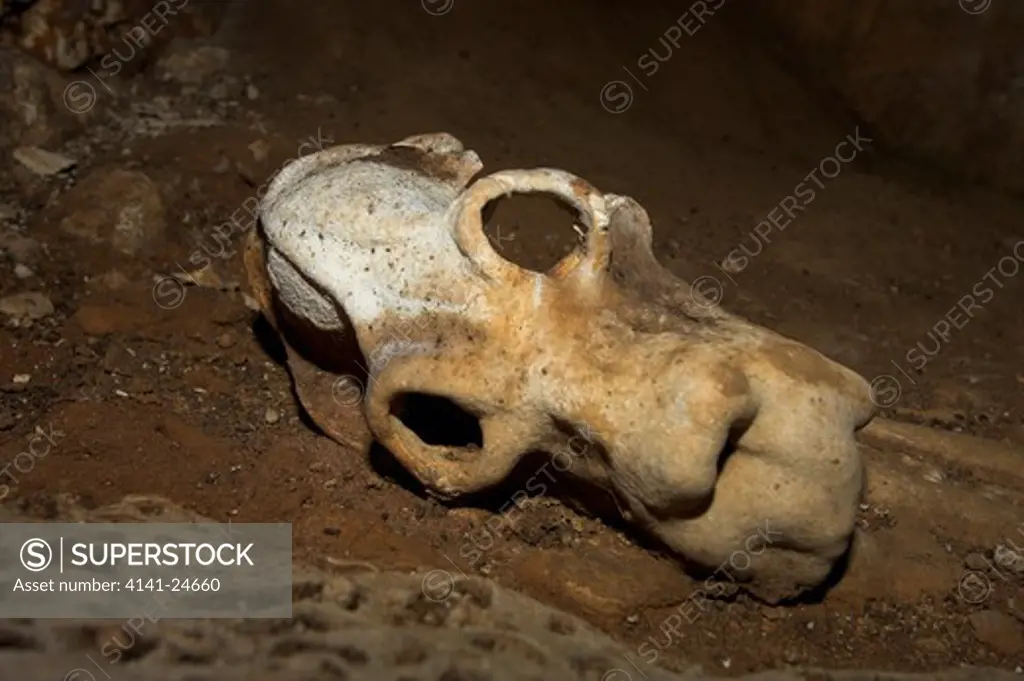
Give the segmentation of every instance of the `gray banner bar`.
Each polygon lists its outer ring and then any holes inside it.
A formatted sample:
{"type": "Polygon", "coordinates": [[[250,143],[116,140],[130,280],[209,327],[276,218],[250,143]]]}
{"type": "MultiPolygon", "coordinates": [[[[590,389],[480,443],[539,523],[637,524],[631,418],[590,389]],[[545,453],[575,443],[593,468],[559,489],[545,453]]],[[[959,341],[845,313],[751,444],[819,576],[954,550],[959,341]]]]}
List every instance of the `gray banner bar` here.
{"type": "Polygon", "coordinates": [[[178,524],[0,523],[0,618],[126,618],[146,616],[152,618],[263,618],[292,617],[292,541],[290,524],[182,523],[178,524]]]}

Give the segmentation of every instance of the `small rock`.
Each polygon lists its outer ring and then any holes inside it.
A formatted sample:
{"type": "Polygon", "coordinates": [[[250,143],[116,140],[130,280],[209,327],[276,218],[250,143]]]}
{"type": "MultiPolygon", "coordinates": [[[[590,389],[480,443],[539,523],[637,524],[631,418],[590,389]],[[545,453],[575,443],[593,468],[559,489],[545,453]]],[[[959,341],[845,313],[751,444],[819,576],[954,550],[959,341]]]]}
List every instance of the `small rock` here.
{"type": "Polygon", "coordinates": [[[35,59],[18,50],[0,47],[0,120],[4,121],[0,128],[0,146],[31,145],[44,146],[57,144],[61,136],[61,128],[72,120],[73,115],[62,100],[62,90],[67,98],[67,91],[60,77],[35,59]]]}
{"type": "Polygon", "coordinates": [[[111,290],[118,290],[130,283],[128,279],[123,273],[118,270],[111,270],[104,273],[95,279],[96,283],[104,288],[111,290]]]}
{"type": "Polygon", "coordinates": [[[51,176],[73,168],[78,162],[59,153],[49,151],[36,147],[20,147],[14,150],[13,156],[16,160],[38,176],[51,176]]]}
{"type": "Polygon", "coordinates": [[[5,431],[11,429],[16,423],[19,417],[10,409],[0,405],[0,431],[5,431]]]}
{"type": "Polygon", "coordinates": [[[12,383],[16,385],[24,385],[30,382],[31,378],[31,374],[15,374],[12,378],[12,383]]]}
{"type": "Polygon", "coordinates": [[[268,408],[265,412],[264,419],[267,424],[274,425],[280,421],[281,415],[275,409],[268,408]]]}
{"type": "Polygon", "coordinates": [[[40,250],[40,246],[38,242],[30,238],[21,236],[15,233],[11,232],[10,233],[0,234],[0,246],[16,263],[29,264],[35,260],[40,250]]]}
{"type": "Polygon", "coordinates": [[[0,298],[0,312],[19,320],[24,319],[37,320],[45,318],[53,314],[55,309],[50,299],[44,294],[37,292],[25,292],[0,298]]]}
{"type": "Polygon", "coordinates": [[[144,173],[119,169],[96,171],[83,179],[65,197],[64,215],[59,228],[66,233],[99,244],[108,243],[123,254],[135,255],[161,238],[166,229],[165,209],[159,190],[154,182],[144,173]]]}
{"type": "Polygon", "coordinates": [[[966,556],[964,562],[965,566],[969,569],[977,571],[984,571],[991,565],[984,555],[975,552],[966,556]]]}
{"type": "MultiPolygon", "coordinates": [[[[91,58],[100,56],[104,50],[103,32],[92,14],[88,10],[90,4],[44,1],[31,4],[21,17],[22,30],[18,40],[21,47],[44,62],[62,71],[70,71],[81,67],[91,58]]],[[[113,23],[127,17],[119,10],[120,3],[101,3],[108,6],[105,12],[107,20],[113,23]]]]}
{"type": "Polygon", "coordinates": [[[1024,607],[1019,607],[1014,598],[1009,598],[1007,601],[1007,607],[1009,610],[1011,615],[1024,624],[1024,607]]]}
{"type": "Polygon", "coordinates": [[[997,652],[1009,656],[1014,656],[1024,651],[1024,626],[1020,622],[1006,614],[995,610],[986,610],[969,615],[969,619],[977,639],[997,652]]]}
{"type": "Polygon", "coordinates": [[[104,371],[113,375],[132,376],[131,365],[133,358],[131,354],[123,345],[116,343],[111,343],[108,348],[100,364],[104,371]]]}
{"type": "Polygon", "coordinates": [[[926,652],[936,654],[941,654],[948,651],[948,645],[939,639],[930,637],[928,638],[919,639],[914,642],[916,647],[926,652]]]}
{"type": "Polygon", "coordinates": [[[993,559],[996,565],[1001,568],[1008,570],[1016,575],[1024,575],[1024,556],[1015,545],[1007,546],[1001,544],[995,547],[993,559]]]}
{"type": "Polygon", "coordinates": [[[235,345],[236,341],[235,337],[230,333],[224,333],[218,337],[217,344],[220,348],[225,349],[229,348],[235,345]]]}
{"type": "Polygon", "coordinates": [[[266,160],[269,154],[270,146],[265,140],[257,140],[248,145],[248,147],[252,153],[256,162],[260,163],[266,160]]]}
{"type": "Polygon", "coordinates": [[[259,92],[258,88],[254,85],[250,83],[246,87],[246,96],[249,100],[254,101],[259,98],[259,92]]]}
{"type": "Polygon", "coordinates": [[[207,90],[207,93],[213,100],[222,101],[228,98],[228,88],[226,83],[222,82],[218,82],[212,86],[207,90]]]}
{"type": "Polygon", "coordinates": [[[257,300],[248,294],[242,291],[241,296],[245,307],[251,311],[260,312],[261,308],[257,300]]]}
{"type": "Polygon", "coordinates": [[[16,278],[21,279],[25,279],[29,278],[33,276],[33,271],[26,266],[20,263],[15,265],[14,272],[16,278]]]}
{"type": "Polygon", "coordinates": [[[163,81],[173,81],[183,84],[198,85],[220,74],[226,69],[230,56],[229,51],[223,48],[180,39],[171,45],[156,66],[157,77],[163,81]]]}

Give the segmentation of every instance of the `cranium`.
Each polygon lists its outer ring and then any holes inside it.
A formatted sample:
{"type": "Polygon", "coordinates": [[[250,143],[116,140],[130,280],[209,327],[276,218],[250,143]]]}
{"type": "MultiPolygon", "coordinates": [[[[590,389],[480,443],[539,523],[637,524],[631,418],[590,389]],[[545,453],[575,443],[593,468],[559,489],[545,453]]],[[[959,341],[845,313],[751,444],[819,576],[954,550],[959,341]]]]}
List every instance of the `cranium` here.
{"type": "Polygon", "coordinates": [[[291,329],[290,346],[316,358],[319,368],[290,352],[289,364],[300,400],[317,424],[336,439],[345,439],[336,407],[323,398],[323,377],[346,374],[342,356],[359,356],[368,376],[361,406],[372,433],[431,493],[451,499],[500,483],[527,452],[564,452],[571,438],[586,438],[586,448],[575,447],[568,473],[612,492],[625,519],[689,562],[709,568],[731,565],[726,572],[766,599],[786,598],[821,583],[849,546],[863,483],[862,465],[853,434],[873,416],[868,384],[860,376],[801,344],[725,312],[661,267],[652,254],[651,225],[646,211],[630,197],[602,193],[578,177],[558,169],[507,170],[472,180],[483,168],[478,156],[448,134],[421,135],[390,145],[342,145],[292,162],[274,179],[261,205],[261,231],[251,235],[247,258],[250,280],[265,313],[278,330],[291,329]],[[482,211],[495,199],[513,193],[545,193],[572,207],[586,231],[577,248],[546,273],[532,272],[504,259],[492,247],[482,227],[482,211]],[[396,405],[416,395],[444,396],[478,419],[482,439],[473,446],[428,443],[402,421],[396,405]]]}

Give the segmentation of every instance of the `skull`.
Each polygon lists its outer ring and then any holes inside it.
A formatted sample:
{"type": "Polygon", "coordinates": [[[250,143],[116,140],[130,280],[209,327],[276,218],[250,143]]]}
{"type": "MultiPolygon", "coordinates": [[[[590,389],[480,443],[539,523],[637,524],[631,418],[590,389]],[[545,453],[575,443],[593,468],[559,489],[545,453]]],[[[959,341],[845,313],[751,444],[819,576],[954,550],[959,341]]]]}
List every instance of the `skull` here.
{"type": "Polygon", "coordinates": [[[861,377],[808,347],[727,313],[659,265],[652,253],[651,223],[645,210],[630,197],[602,193],[583,180],[559,169],[507,170],[472,180],[483,168],[478,156],[448,134],[427,134],[389,145],[342,145],[292,162],[274,179],[261,205],[261,232],[251,234],[246,260],[252,287],[268,319],[284,335],[298,397],[315,422],[338,441],[349,438],[327,385],[359,367],[367,380],[360,406],[373,436],[433,495],[453,499],[503,482],[527,453],[540,451],[561,459],[565,473],[611,493],[625,521],[656,539],[689,564],[713,570],[771,601],[794,596],[823,582],[849,546],[864,481],[854,433],[873,416],[869,387],[861,377]],[[527,270],[497,255],[483,229],[482,212],[492,201],[512,193],[543,193],[575,209],[583,234],[578,247],[545,274],[527,270]],[[401,416],[423,395],[445,397],[479,422],[479,437],[468,445],[426,441],[401,416]]]}

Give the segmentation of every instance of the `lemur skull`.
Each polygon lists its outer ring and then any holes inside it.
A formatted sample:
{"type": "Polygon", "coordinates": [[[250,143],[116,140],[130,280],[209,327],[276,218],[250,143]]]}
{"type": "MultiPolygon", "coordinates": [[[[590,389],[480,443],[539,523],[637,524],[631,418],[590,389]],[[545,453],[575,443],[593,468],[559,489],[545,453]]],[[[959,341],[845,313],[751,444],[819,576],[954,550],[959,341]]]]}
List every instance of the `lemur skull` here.
{"type": "Polygon", "coordinates": [[[292,162],[274,179],[261,205],[261,232],[251,235],[247,259],[250,281],[266,315],[280,332],[291,331],[289,366],[301,401],[316,423],[335,439],[345,440],[333,406],[317,395],[315,384],[348,372],[343,355],[356,356],[368,375],[361,405],[372,434],[432,493],[446,499],[477,492],[501,482],[528,451],[563,452],[569,440],[584,434],[588,443],[566,472],[612,493],[624,517],[687,561],[710,569],[733,559],[730,576],[745,581],[751,591],[771,600],[793,596],[822,582],[850,544],[863,481],[854,432],[873,416],[868,384],[860,376],[801,344],[723,311],[659,265],[652,253],[650,219],[632,198],[602,193],[583,180],[559,169],[507,170],[471,181],[483,167],[477,155],[448,134],[431,134],[388,145],[342,145],[292,162]],[[481,213],[490,202],[512,193],[546,193],[574,208],[587,232],[576,249],[545,274],[526,270],[497,255],[483,230],[481,213]],[[395,403],[420,394],[444,396],[478,419],[483,440],[477,447],[426,443],[396,415],[395,403]]]}

